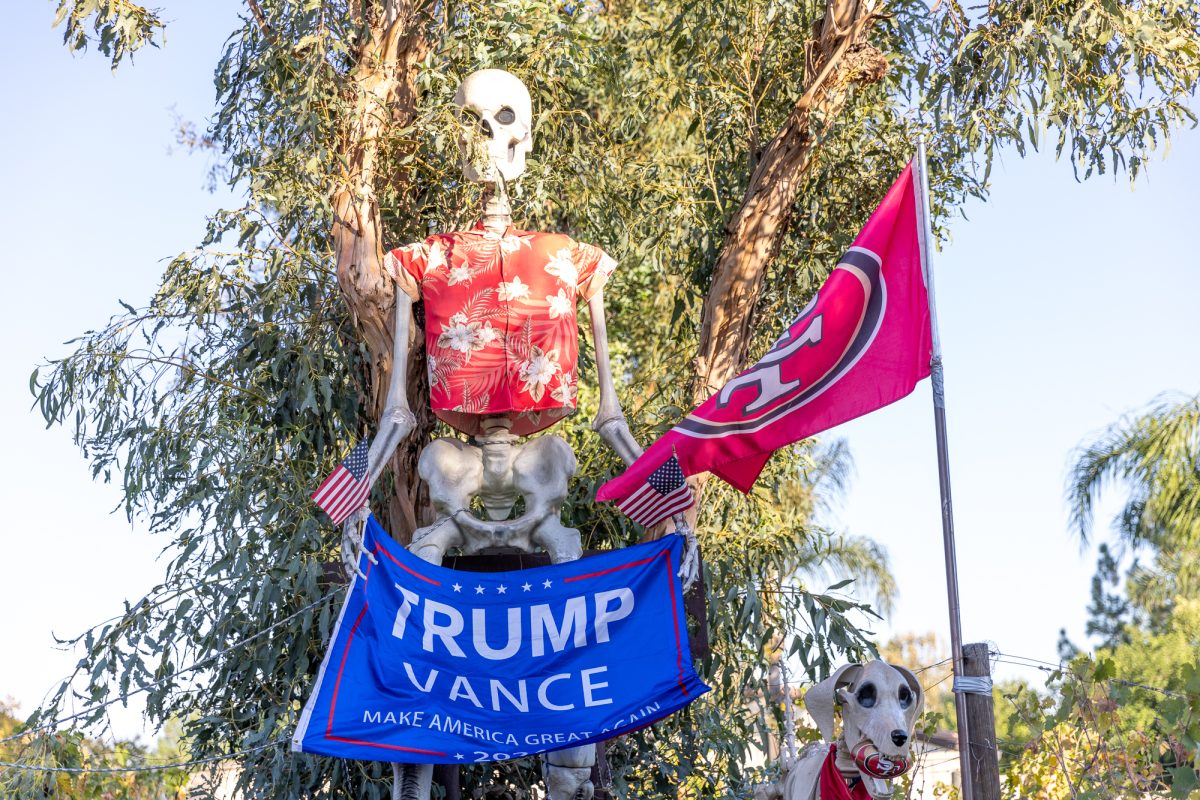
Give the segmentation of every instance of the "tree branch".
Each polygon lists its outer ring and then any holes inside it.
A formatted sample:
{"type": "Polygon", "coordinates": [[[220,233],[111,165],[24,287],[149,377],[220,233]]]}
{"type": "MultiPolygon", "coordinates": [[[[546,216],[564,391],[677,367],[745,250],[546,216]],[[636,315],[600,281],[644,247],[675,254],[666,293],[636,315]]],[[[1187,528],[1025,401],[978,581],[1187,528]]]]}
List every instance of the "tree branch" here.
{"type": "Polygon", "coordinates": [[[266,40],[272,45],[276,45],[278,41],[276,34],[267,20],[258,0],[246,0],[249,6],[252,14],[261,32],[266,40]]]}
{"type": "MultiPolygon", "coordinates": [[[[812,77],[781,130],[767,145],[755,167],[742,202],[729,224],[702,310],[700,340],[691,389],[693,404],[700,404],[743,368],[751,340],[754,316],[766,271],[777,256],[788,228],[801,181],[809,167],[816,143],[810,129],[814,113],[824,120],[835,120],[846,104],[850,84],[877,82],[887,71],[885,56],[867,43],[866,34],[876,15],[871,0],[827,0],[824,17],[817,22],[806,48],[810,53],[806,72],[812,77]]],[[[692,479],[698,491],[704,487],[705,476],[692,479]]]]}

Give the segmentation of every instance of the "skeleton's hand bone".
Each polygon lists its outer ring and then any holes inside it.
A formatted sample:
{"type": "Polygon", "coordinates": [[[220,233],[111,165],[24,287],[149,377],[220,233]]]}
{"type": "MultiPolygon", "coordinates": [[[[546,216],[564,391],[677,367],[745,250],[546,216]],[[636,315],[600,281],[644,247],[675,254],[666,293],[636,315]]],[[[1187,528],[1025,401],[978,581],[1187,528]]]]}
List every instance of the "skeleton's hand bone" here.
{"type": "MultiPolygon", "coordinates": [[[[365,577],[358,568],[359,557],[362,552],[364,525],[370,510],[365,506],[353,514],[343,524],[342,531],[341,556],[347,577],[352,578],[355,574],[365,579],[365,577]]],[[[374,554],[367,552],[367,557],[373,563],[378,563],[374,554]]]]}
{"type": "Polygon", "coordinates": [[[698,540],[681,513],[673,515],[672,520],[676,531],[685,536],[685,546],[678,575],[681,580],[684,592],[689,591],[694,583],[701,575],[701,569],[698,540]]]}

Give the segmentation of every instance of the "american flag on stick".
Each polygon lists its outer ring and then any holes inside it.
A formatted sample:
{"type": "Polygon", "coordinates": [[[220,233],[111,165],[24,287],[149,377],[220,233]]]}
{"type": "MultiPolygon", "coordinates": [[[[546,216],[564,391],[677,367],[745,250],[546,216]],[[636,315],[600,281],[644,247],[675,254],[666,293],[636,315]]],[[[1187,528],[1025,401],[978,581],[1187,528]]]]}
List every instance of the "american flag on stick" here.
{"type": "Polygon", "coordinates": [[[671,515],[682,511],[693,505],[692,491],[686,482],[679,461],[673,453],[670,458],[652,472],[647,478],[644,484],[637,488],[628,498],[617,502],[617,507],[632,520],[648,527],[671,515]]]}
{"type": "Polygon", "coordinates": [[[335,525],[339,525],[364,505],[371,489],[367,477],[369,445],[364,441],[358,444],[338,467],[325,479],[311,496],[318,506],[328,514],[335,525]]]}

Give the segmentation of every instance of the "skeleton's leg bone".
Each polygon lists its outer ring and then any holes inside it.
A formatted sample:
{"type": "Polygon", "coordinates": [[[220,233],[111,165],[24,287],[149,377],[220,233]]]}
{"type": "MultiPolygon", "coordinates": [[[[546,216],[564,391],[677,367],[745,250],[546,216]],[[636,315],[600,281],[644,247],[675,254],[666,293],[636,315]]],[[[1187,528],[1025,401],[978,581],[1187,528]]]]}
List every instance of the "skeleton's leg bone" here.
{"type": "Polygon", "coordinates": [[[393,800],[428,800],[431,794],[433,764],[402,764],[392,763],[394,780],[392,796],[393,800]]]}
{"type": "Polygon", "coordinates": [[[584,746],[555,751],[545,754],[545,782],[550,800],[574,800],[581,789],[583,800],[590,800],[594,795],[594,788],[590,780],[591,769],[595,761],[595,745],[585,745],[584,746]]]}
{"type": "Polygon", "coordinates": [[[591,767],[577,768],[568,768],[554,767],[547,759],[546,768],[545,783],[549,800],[591,800],[594,796],[594,787],[590,780],[591,767]]]}
{"type": "MultiPolygon", "coordinates": [[[[553,564],[578,559],[582,554],[579,531],[563,525],[560,519],[561,507],[567,493],[569,478],[574,474],[577,463],[570,446],[557,436],[548,435],[537,438],[523,446],[513,461],[513,483],[525,499],[526,509],[525,518],[540,520],[532,538],[549,553],[553,564]]],[[[595,745],[587,745],[545,754],[545,782],[550,800],[575,800],[581,791],[583,800],[592,800],[594,788],[590,780],[591,769],[595,761],[595,745]]]]}
{"type": "MultiPolygon", "coordinates": [[[[401,764],[393,763],[393,800],[430,800],[433,769],[433,764],[401,764]]],[[[444,537],[426,536],[426,540],[435,541],[414,541],[409,549],[422,560],[440,565],[446,550],[439,550],[437,543],[443,541],[444,537]]],[[[457,531],[452,521],[444,519],[439,522],[444,522],[443,529],[457,531]]]]}
{"type": "MultiPolygon", "coordinates": [[[[483,469],[479,450],[457,440],[437,439],[424,449],[418,463],[418,473],[429,487],[431,500],[440,517],[432,525],[416,530],[408,550],[423,560],[440,566],[446,552],[452,547],[464,544],[464,535],[451,516],[457,511],[469,507],[471,496],[478,492],[483,469]]],[[[393,764],[393,800],[426,800],[430,797],[433,765],[393,764]]]]}
{"type": "Polygon", "coordinates": [[[533,535],[533,540],[544,548],[550,556],[552,563],[557,564],[578,559],[582,556],[582,551],[579,530],[565,527],[556,519],[551,519],[544,520],[533,535]]]}

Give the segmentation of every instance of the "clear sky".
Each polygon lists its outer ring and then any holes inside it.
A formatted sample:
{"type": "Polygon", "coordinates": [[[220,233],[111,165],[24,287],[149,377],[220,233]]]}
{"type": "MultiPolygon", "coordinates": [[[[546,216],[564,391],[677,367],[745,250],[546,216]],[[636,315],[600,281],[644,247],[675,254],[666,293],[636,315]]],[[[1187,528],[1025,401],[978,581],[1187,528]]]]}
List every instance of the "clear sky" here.
{"type": "MultiPolygon", "coordinates": [[[[1179,132],[1168,160],[1154,163],[1135,189],[1108,177],[1077,185],[1068,166],[1047,156],[1010,157],[994,172],[991,202],[970,204],[935,264],[944,347],[965,640],[994,640],[1005,652],[1051,660],[1060,626],[1081,641],[1093,559],[1068,532],[1062,487],[1070,450],[1090,434],[1163,391],[1200,392],[1197,310],[1200,264],[1188,240],[1200,171],[1200,131],[1179,132]]],[[[53,3],[24,2],[6,16],[11,27],[0,70],[12,77],[0,89],[6,120],[0,127],[4,186],[0,214],[13,232],[4,259],[10,287],[0,300],[5,347],[0,354],[0,424],[9,455],[0,465],[7,520],[0,597],[0,697],[11,695],[30,711],[79,658],[55,648],[52,635],[69,636],[120,612],[123,599],[136,600],[159,580],[161,543],[123,520],[117,487],[92,481],[87,465],[61,428],[47,430],[30,404],[28,374],[39,361],[69,352],[66,340],[106,321],[120,298],[136,305],[150,297],[167,259],[200,240],[205,215],[234,200],[204,191],[207,160],[172,150],[174,115],[202,124],[212,107],[212,70],[241,5],[227,0],[167,4],[167,46],[143,53],[113,76],[99,54],[72,58],[51,26],[53,3]]],[[[911,397],[832,433],[848,438],[857,463],[857,477],[833,520],[839,525],[887,544],[901,591],[897,611],[881,631],[936,631],[946,638],[947,617],[929,387],[924,382],[911,397]]],[[[135,712],[115,716],[119,733],[140,731],[135,712]]]]}

